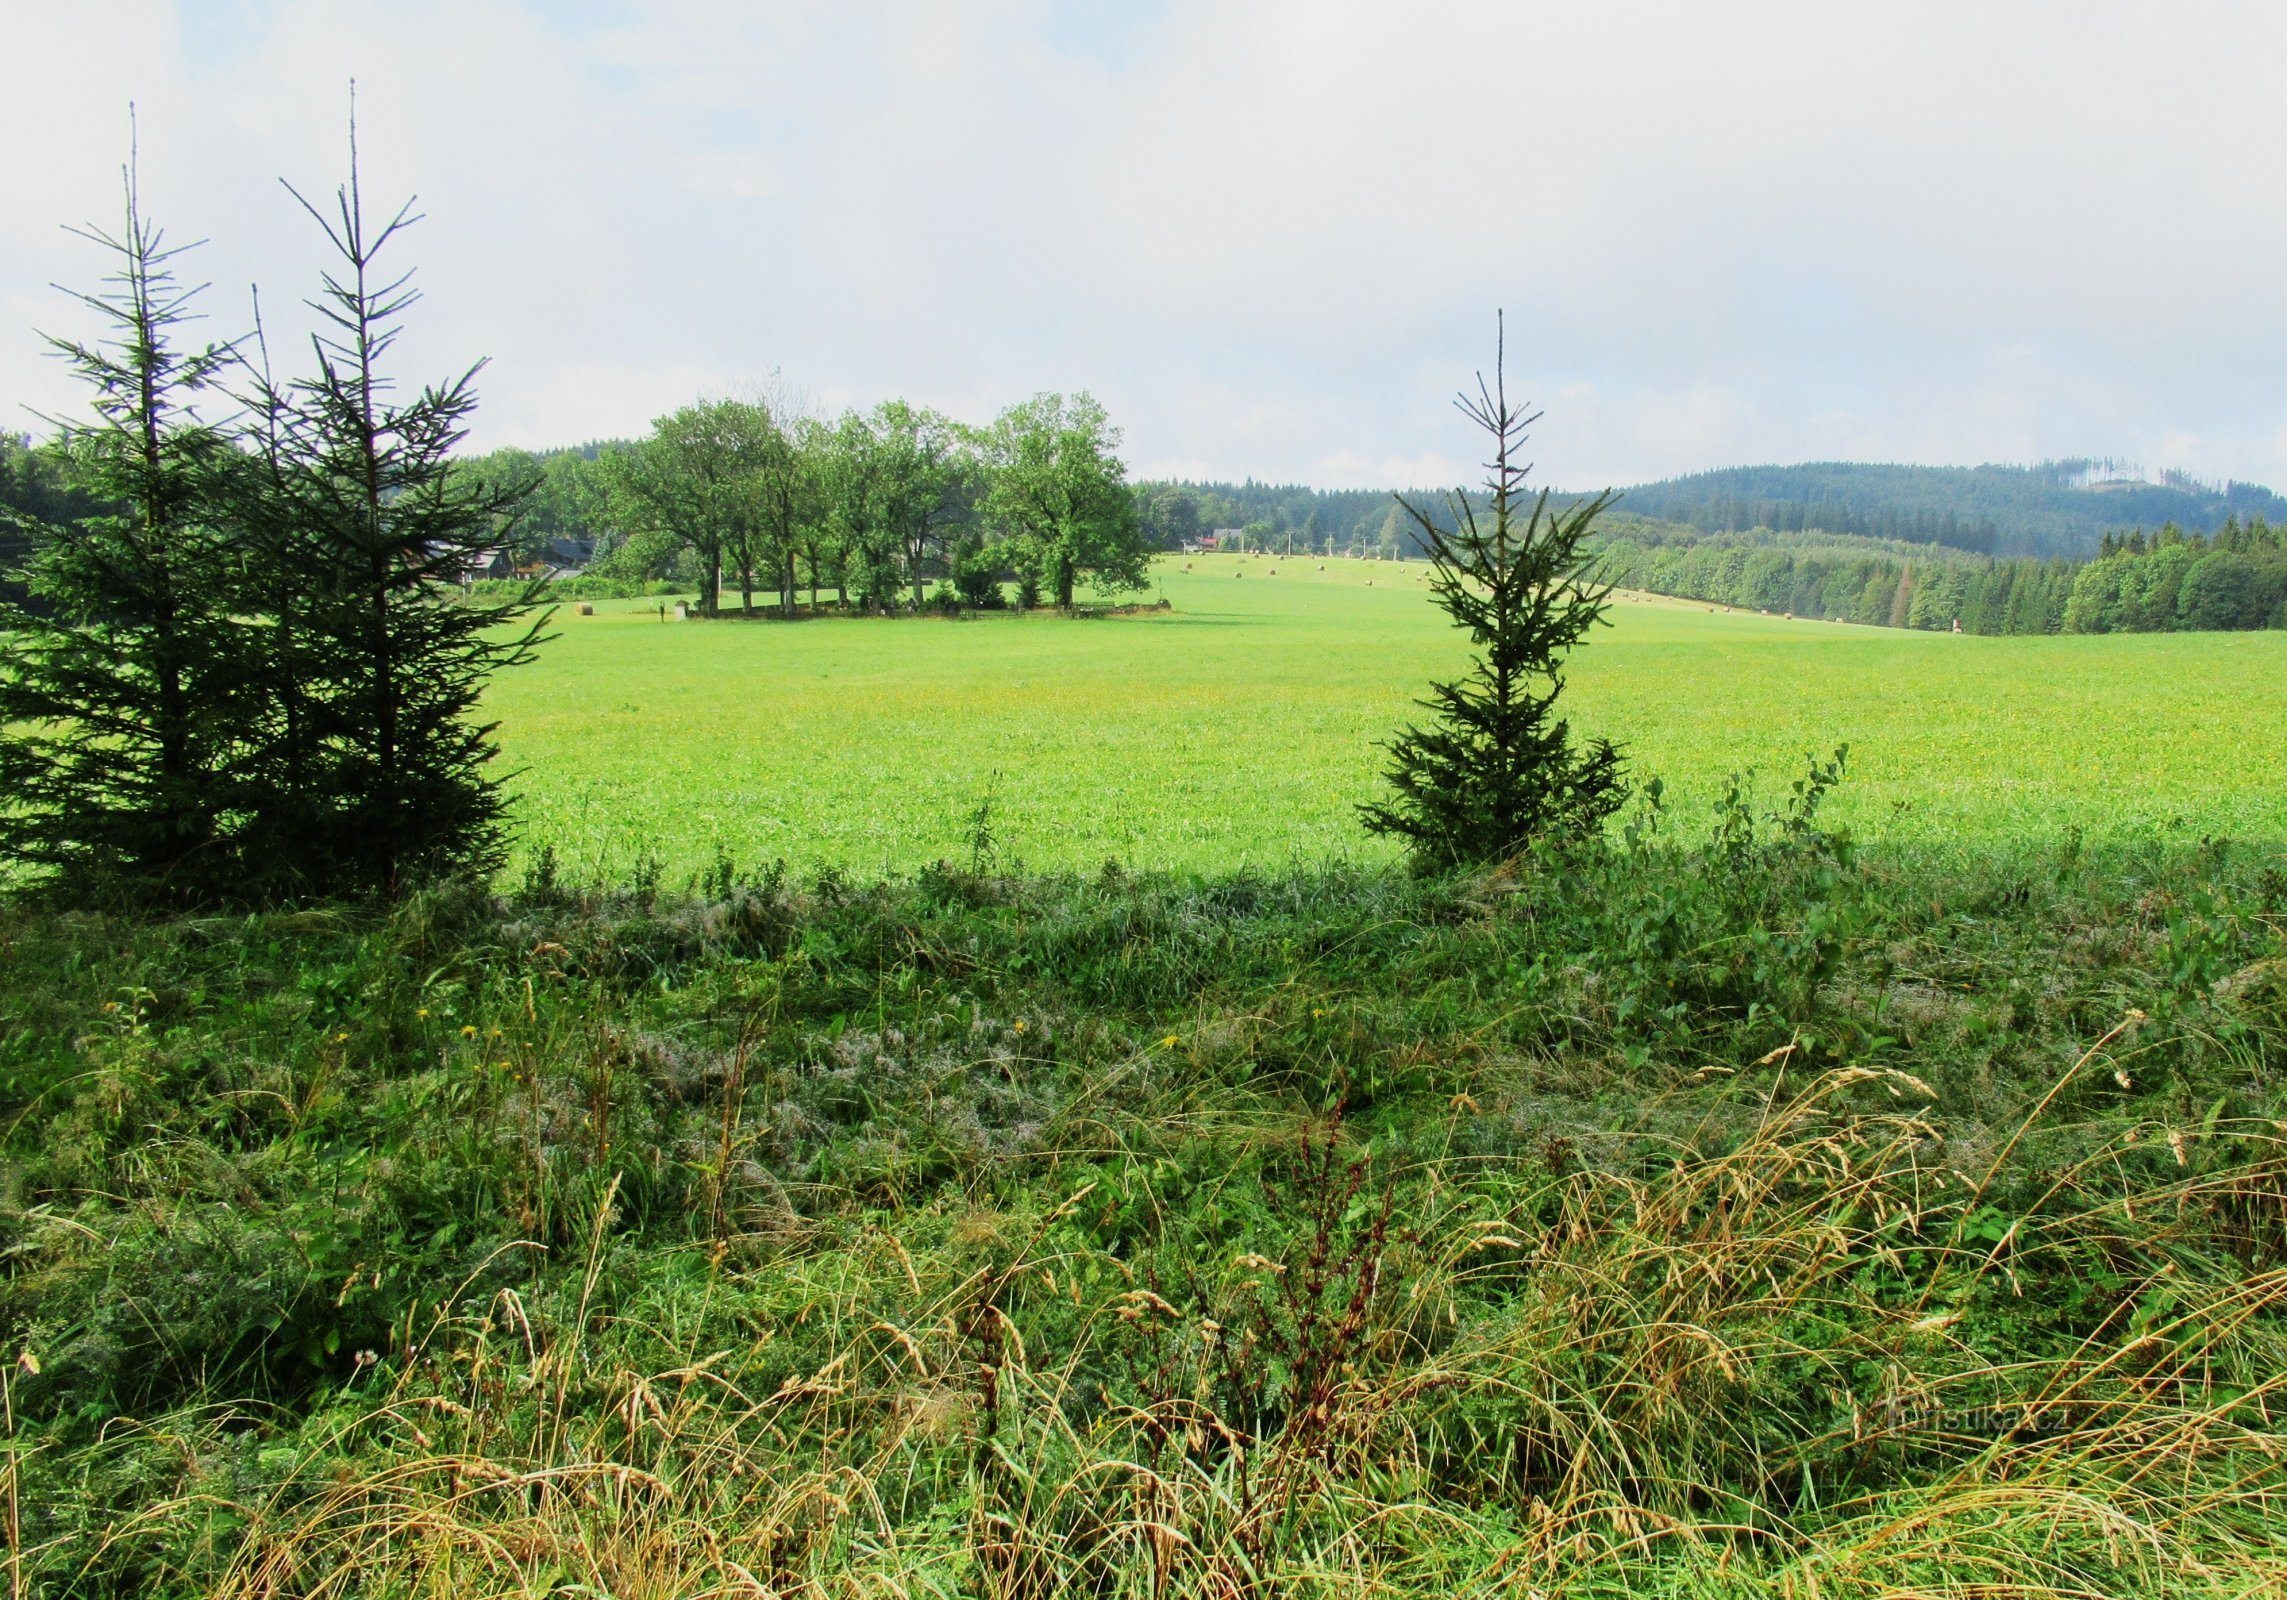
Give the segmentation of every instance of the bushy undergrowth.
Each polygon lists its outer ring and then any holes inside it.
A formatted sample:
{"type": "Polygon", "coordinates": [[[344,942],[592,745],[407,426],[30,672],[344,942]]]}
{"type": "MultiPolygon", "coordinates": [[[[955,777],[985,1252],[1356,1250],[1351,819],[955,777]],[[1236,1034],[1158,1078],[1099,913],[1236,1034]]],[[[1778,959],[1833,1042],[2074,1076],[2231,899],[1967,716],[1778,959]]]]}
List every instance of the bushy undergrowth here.
{"type": "Polygon", "coordinates": [[[394,910],[138,922],[20,909],[0,916],[0,1091],[9,1113],[0,1212],[12,1584],[23,1594],[171,1595],[2251,1593],[2287,1581],[2287,1491],[2275,1421],[2287,1362],[2286,878],[2262,851],[1866,857],[1816,824],[1817,774],[1771,819],[1735,796],[1710,836],[1637,825],[1608,851],[1542,854],[1482,877],[1008,878],[940,868],[885,886],[720,873],[688,892],[435,892],[394,910]]]}

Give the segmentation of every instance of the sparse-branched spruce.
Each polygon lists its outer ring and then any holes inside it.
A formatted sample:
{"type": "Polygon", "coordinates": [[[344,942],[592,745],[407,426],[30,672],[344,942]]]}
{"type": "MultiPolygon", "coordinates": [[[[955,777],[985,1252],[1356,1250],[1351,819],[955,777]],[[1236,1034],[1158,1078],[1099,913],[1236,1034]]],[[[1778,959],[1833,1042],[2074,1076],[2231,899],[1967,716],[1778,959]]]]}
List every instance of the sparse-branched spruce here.
{"type": "Polygon", "coordinates": [[[1462,490],[1447,497],[1452,527],[1400,497],[1432,560],[1431,594],[1470,636],[1479,653],[1470,673],[1456,682],[1434,683],[1422,706],[1436,715],[1430,728],[1410,727],[1390,744],[1392,800],[1360,807],[1368,831],[1405,839],[1420,867],[1432,870],[1499,861],[1539,838],[1588,835],[1621,804],[1625,794],[1618,750],[1602,738],[1576,749],[1568,721],[1555,715],[1565,655],[1605,616],[1610,590],[1584,576],[1581,544],[1614,497],[1606,492],[1551,511],[1547,490],[1528,497],[1529,464],[1519,459],[1528,428],[1539,416],[1507,401],[1501,354],[1494,375],[1455,403],[1495,444],[1483,510],[1462,490]]]}
{"type": "Polygon", "coordinates": [[[499,864],[506,840],[491,730],[476,715],[490,673],[530,658],[538,625],[515,626],[535,591],[491,601],[465,599],[462,579],[510,535],[527,487],[452,470],[474,402],[474,371],[396,402],[384,365],[414,291],[375,263],[411,214],[370,227],[359,195],[353,127],[350,178],[329,212],[310,208],[342,263],[312,305],[322,319],[311,375],[284,384],[242,364],[233,344],[183,352],[173,337],[195,296],[172,278],[173,250],[142,212],[130,166],[123,233],[86,232],[120,262],[106,289],[77,297],[111,324],[110,343],[53,342],[91,389],[93,420],[59,426],[71,485],[96,510],[26,528],[25,602],[0,615],[0,867],[71,896],[198,902],[396,892],[415,879],[488,872],[499,864]],[[223,426],[203,421],[193,406],[239,385],[245,414],[223,426]]]}
{"type": "Polygon", "coordinates": [[[199,291],[174,278],[175,248],[141,209],[133,162],[128,165],[122,231],[75,230],[113,255],[117,266],[100,291],[73,296],[109,326],[106,341],[49,340],[91,392],[88,418],[57,423],[62,456],[88,513],[16,530],[28,552],[22,603],[0,617],[0,811],[0,858],[78,882],[84,890],[192,900],[234,875],[236,834],[243,827],[245,766],[256,732],[249,707],[252,630],[233,609],[235,557],[226,528],[229,441],[195,409],[213,398],[234,357],[228,344],[184,349],[176,337],[199,291]]]}
{"type": "Polygon", "coordinates": [[[309,722],[270,773],[276,818],[291,825],[270,859],[293,862],[296,892],[393,893],[410,878],[488,873],[500,863],[507,843],[491,725],[476,721],[477,704],[491,672],[530,660],[540,624],[503,631],[529,609],[537,588],[501,600],[442,603],[510,528],[529,489],[452,471],[474,405],[477,367],[396,403],[384,368],[405,312],[419,299],[406,275],[382,270],[380,256],[414,217],[408,204],[378,228],[364,214],[352,128],[351,173],[327,210],[295,196],[321,228],[338,261],[313,305],[324,325],[311,340],[315,371],[282,394],[262,386],[266,463],[248,517],[272,531],[265,545],[302,601],[299,627],[281,631],[270,664],[276,701],[305,709],[309,722]]]}

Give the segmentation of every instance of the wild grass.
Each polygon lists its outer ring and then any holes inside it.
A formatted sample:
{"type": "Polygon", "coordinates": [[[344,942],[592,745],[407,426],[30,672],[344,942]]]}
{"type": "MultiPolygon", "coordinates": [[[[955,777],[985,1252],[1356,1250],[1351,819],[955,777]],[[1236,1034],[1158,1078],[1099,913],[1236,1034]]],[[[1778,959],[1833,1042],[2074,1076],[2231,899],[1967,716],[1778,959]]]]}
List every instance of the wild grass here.
{"type": "MultiPolygon", "coordinates": [[[[1422,564],[1200,557],[1163,561],[1158,577],[1171,611],[1076,622],[1050,617],[661,624],[651,603],[600,602],[593,617],[565,616],[540,666],[502,678],[493,695],[531,844],[551,843],[569,871],[624,880],[648,856],[680,887],[724,851],[745,867],[782,857],[804,875],[826,865],[869,877],[967,857],[967,820],[988,797],[1006,861],[1092,872],[1109,856],[1133,867],[1216,873],[1390,857],[1358,831],[1354,805],[1377,795],[1385,740],[1410,717],[1424,682],[1460,668],[1462,643],[1421,591],[1422,564]]],[[[1851,744],[1856,772],[1834,806],[1862,838],[1923,847],[2089,838],[2287,839],[2287,727],[2269,687],[2287,677],[2287,634],[1984,639],[1731,614],[1675,602],[1627,603],[1573,660],[1568,707],[1578,727],[1623,741],[1639,776],[1660,775],[1681,813],[1702,814],[1734,769],[1791,775],[1807,750],[1851,744]]]]}
{"type": "Polygon", "coordinates": [[[1448,883],[1359,868],[1217,878],[1026,876],[945,866],[890,883],[727,873],[699,897],[537,883],[509,900],[440,892],[393,911],[134,923],[15,910],[0,920],[6,1144],[0,1228],[16,1593],[87,1595],[2244,1595],[2287,1584],[2282,1050],[2287,1050],[2287,876],[2264,850],[2056,847],[1948,858],[1856,848],[1812,808],[1739,799],[1706,831],[1674,826],[1448,883]]]}

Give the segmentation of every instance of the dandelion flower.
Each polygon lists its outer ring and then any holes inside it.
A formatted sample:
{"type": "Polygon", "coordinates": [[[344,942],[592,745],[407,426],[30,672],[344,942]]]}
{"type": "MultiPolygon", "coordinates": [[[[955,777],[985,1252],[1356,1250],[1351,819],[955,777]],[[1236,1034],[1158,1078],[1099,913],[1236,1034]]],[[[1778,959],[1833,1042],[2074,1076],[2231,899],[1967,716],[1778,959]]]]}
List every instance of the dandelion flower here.
{"type": "Polygon", "coordinates": [[[464,1038],[475,1038],[478,1032],[477,1028],[473,1025],[464,1025],[460,1031],[464,1038]]]}

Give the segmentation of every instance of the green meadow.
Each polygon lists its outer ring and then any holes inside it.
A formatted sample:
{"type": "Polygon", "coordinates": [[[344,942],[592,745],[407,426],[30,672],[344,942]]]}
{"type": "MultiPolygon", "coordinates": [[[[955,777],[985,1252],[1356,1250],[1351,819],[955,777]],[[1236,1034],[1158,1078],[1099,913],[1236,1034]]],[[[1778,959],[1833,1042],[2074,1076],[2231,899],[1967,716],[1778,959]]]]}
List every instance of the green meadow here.
{"type": "MultiPolygon", "coordinates": [[[[870,875],[969,854],[971,820],[989,795],[989,826],[1003,861],[1091,869],[1105,861],[1209,872],[1388,854],[1355,826],[1353,806],[1375,792],[1385,739],[1429,678],[1461,669],[1465,644],[1426,597],[1421,564],[1212,556],[1162,560],[1149,599],[1169,609],[1106,617],[661,622],[655,602],[599,602],[592,617],[564,608],[538,664],[503,678],[491,692],[531,849],[550,844],[568,872],[621,876],[649,852],[675,878],[724,853],[743,868],[773,859],[870,875]]],[[[2287,837],[2287,636],[2277,633],[1982,639],[1712,611],[1703,605],[1633,597],[1574,659],[1568,705],[1579,728],[1623,742],[1638,777],[1660,776],[1677,822],[1695,832],[1730,771],[1751,767],[1774,799],[1812,751],[1850,744],[1851,777],[1829,812],[1867,839],[1913,844],[2033,842],[2065,836],[2287,837]]]]}

